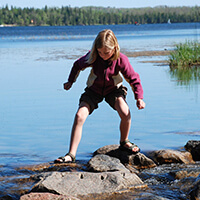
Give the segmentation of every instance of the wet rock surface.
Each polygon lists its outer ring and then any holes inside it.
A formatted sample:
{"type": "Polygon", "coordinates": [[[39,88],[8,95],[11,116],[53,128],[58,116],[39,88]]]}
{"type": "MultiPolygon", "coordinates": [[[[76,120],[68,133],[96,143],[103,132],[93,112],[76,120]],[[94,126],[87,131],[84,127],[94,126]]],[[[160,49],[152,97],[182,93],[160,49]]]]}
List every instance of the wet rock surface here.
{"type": "Polygon", "coordinates": [[[173,150],[161,150],[157,151],[150,152],[151,156],[153,156],[153,160],[160,165],[160,164],[177,163],[186,163],[184,164],[194,163],[194,162],[190,153],[188,152],[184,152],[173,150]]]}
{"type": "Polygon", "coordinates": [[[200,141],[193,141],[186,144],[185,147],[188,151],[163,150],[134,154],[136,155],[131,155],[126,152],[120,152],[117,145],[110,145],[100,148],[94,153],[94,157],[87,162],[79,161],[73,164],[60,164],[46,163],[38,165],[18,167],[18,168],[7,170],[5,166],[0,166],[0,174],[7,174],[0,176],[1,185],[0,188],[0,199],[19,199],[23,200],[30,199],[64,199],[70,199],[74,200],[79,199],[83,200],[102,199],[108,200],[135,199],[163,199],[179,199],[183,200],[200,198],[200,162],[192,160],[196,157],[190,153],[197,149],[200,141]]]}
{"type": "Polygon", "coordinates": [[[158,166],[153,169],[146,169],[142,171],[139,175],[139,176],[148,186],[150,188],[158,194],[162,193],[164,198],[165,197],[169,199],[195,199],[196,197],[194,194],[192,197],[191,191],[196,190],[194,191],[199,192],[198,188],[196,189],[195,185],[200,183],[198,181],[200,173],[200,162],[196,162],[198,163],[188,164],[183,164],[177,163],[169,164],[165,164],[158,166]]]}
{"type": "Polygon", "coordinates": [[[184,146],[186,150],[190,152],[192,156],[194,161],[200,161],[200,141],[190,140],[190,142],[189,140],[185,146],[184,146]]]}
{"type": "Polygon", "coordinates": [[[24,195],[19,199],[24,200],[80,200],[77,198],[65,195],[58,195],[50,193],[32,193],[24,195]]]}

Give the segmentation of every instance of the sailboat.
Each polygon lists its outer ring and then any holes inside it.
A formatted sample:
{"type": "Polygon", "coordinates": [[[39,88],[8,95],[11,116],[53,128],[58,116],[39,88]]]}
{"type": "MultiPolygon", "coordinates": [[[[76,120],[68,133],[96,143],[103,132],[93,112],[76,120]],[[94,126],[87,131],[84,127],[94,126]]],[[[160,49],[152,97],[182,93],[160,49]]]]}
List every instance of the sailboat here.
{"type": "Polygon", "coordinates": [[[171,24],[171,22],[169,18],[168,20],[168,24],[171,24]]]}

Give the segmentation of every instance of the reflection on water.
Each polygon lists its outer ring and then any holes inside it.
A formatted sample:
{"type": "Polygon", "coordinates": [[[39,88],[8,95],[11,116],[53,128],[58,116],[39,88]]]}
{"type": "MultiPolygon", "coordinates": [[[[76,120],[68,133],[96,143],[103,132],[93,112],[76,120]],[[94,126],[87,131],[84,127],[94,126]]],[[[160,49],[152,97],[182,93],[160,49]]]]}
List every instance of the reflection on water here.
{"type": "Polygon", "coordinates": [[[178,85],[188,85],[192,83],[194,84],[199,82],[200,80],[200,66],[195,66],[191,67],[184,67],[174,68],[170,68],[170,72],[171,78],[176,80],[178,85]]]}

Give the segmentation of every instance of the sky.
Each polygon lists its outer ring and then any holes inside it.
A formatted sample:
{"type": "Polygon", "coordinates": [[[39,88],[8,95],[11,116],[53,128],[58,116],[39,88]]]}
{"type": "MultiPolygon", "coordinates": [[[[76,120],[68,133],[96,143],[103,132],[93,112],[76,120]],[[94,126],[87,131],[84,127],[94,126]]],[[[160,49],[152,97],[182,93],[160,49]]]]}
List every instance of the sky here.
{"type": "Polygon", "coordinates": [[[163,6],[163,5],[175,7],[176,6],[196,6],[196,5],[200,6],[200,0],[1,0],[0,3],[0,7],[5,7],[6,5],[11,6],[24,8],[25,7],[44,8],[46,4],[49,7],[56,7],[69,6],[74,7],[93,6],[114,7],[119,8],[133,8],[146,7],[150,7],[163,6]]]}

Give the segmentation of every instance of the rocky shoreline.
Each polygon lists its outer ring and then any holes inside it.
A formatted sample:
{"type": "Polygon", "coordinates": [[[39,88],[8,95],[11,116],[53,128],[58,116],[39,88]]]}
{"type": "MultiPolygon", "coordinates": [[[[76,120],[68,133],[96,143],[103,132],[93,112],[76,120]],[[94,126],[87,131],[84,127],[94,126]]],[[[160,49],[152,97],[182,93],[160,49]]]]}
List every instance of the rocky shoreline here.
{"type": "Polygon", "coordinates": [[[32,166],[26,166],[16,169],[19,173],[24,174],[13,181],[19,186],[15,190],[15,194],[11,195],[3,195],[0,199],[11,199],[30,200],[43,199],[48,200],[52,199],[73,200],[111,199],[115,200],[126,199],[153,199],[157,200],[166,199],[200,199],[200,141],[195,141],[191,140],[184,146],[186,150],[162,150],[132,154],[120,150],[118,145],[109,145],[101,148],[94,152],[94,156],[86,163],[77,161],[77,163],[65,164],[44,163],[44,164],[32,166]]]}

